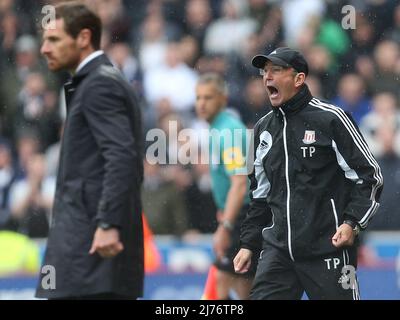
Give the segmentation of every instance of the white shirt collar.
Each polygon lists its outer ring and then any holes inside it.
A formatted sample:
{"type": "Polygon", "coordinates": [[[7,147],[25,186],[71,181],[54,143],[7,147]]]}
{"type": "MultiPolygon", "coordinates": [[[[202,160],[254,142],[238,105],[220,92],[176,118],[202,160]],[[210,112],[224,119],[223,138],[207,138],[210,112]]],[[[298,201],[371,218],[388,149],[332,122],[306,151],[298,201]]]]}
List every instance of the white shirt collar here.
{"type": "Polygon", "coordinates": [[[98,50],[92,53],[83,60],[78,66],[75,72],[75,74],[79,72],[84,66],[97,57],[105,53],[104,52],[103,50],[98,50]]]}

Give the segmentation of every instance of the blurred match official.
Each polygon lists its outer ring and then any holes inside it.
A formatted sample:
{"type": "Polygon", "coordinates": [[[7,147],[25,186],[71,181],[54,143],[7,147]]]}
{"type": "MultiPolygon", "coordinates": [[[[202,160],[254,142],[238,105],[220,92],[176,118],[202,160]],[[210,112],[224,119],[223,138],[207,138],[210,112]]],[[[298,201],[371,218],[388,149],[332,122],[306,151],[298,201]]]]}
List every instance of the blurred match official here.
{"type": "Polygon", "coordinates": [[[217,217],[219,224],[213,238],[213,243],[216,260],[214,264],[217,269],[216,283],[218,299],[225,300],[231,298],[230,291],[234,290],[240,299],[248,298],[257,263],[255,254],[251,268],[242,274],[235,274],[233,266],[233,259],[239,248],[240,228],[247,211],[249,199],[248,194],[247,173],[245,164],[246,144],[246,128],[243,123],[226,109],[227,97],[227,89],[224,80],[217,73],[206,73],[201,76],[196,87],[196,112],[199,118],[206,120],[210,125],[211,132],[218,133],[210,136],[210,173],[212,180],[212,192],[218,210],[217,217]],[[229,139],[235,136],[236,132],[239,139],[229,139]]]}

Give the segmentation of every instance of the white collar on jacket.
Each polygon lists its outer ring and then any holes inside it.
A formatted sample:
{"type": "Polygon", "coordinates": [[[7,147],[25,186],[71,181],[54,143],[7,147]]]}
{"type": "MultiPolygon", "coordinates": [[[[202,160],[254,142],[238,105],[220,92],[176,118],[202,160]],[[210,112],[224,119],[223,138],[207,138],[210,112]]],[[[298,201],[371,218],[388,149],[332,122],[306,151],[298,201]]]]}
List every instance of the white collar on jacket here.
{"type": "Polygon", "coordinates": [[[98,50],[94,52],[93,52],[89,55],[80,63],[75,71],[75,74],[79,72],[84,66],[97,57],[105,53],[104,52],[103,50],[98,50]]]}

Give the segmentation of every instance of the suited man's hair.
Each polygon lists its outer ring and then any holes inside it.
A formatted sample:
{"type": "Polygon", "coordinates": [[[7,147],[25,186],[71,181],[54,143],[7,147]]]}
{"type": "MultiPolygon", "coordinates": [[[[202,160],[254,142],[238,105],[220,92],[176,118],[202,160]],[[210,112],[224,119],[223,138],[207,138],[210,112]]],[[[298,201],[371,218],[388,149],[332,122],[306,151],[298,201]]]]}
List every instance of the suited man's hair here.
{"type": "Polygon", "coordinates": [[[197,84],[213,84],[218,91],[220,93],[226,96],[228,96],[228,88],[223,78],[217,73],[212,72],[208,72],[200,76],[198,80],[197,84]]]}
{"type": "Polygon", "coordinates": [[[79,1],[70,1],[66,2],[62,2],[55,6],[56,12],[56,19],[64,19],[64,27],[67,34],[76,39],[80,32],[84,29],[89,29],[91,32],[91,44],[94,50],[99,50],[100,48],[102,25],[100,18],[86,6],[86,5],[79,1]]]}

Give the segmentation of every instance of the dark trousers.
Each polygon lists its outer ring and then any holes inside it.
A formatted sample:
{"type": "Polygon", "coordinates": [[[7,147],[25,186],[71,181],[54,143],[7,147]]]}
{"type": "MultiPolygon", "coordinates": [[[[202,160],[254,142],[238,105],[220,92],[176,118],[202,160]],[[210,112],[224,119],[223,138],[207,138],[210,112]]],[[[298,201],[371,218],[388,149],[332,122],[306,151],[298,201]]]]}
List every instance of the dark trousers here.
{"type": "Polygon", "coordinates": [[[335,253],[320,257],[304,260],[291,260],[289,253],[271,246],[267,246],[261,253],[256,274],[250,295],[250,299],[255,300],[300,300],[305,291],[309,299],[316,300],[359,300],[359,292],[357,278],[355,272],[357,265],[357,250],[354,248],[346,248],[339,250],[335,253]]]}

